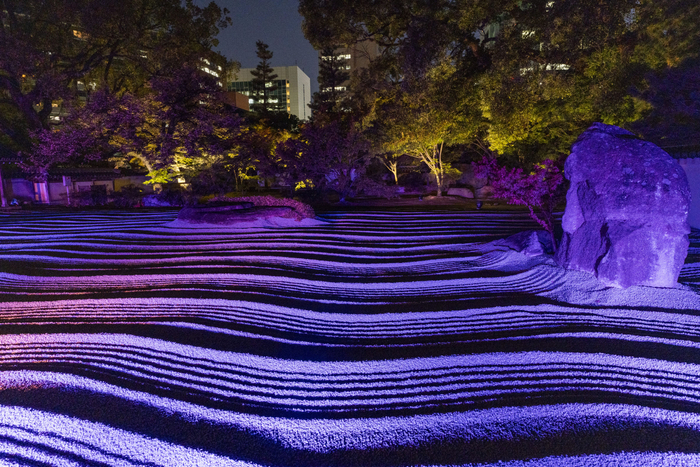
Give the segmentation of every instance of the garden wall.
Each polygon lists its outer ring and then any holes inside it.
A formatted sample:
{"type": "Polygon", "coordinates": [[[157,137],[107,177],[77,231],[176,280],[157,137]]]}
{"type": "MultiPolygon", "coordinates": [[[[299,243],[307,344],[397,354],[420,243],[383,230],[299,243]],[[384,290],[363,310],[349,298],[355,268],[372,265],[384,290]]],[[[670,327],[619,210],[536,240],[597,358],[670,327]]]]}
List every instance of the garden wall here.
{"type": "Polygon", "coordinates": [[[691,192],[691,201],[688,221],[691,227],[696,229],[700,229],[700,158],[683,158],[678,160],[679,163],[684,170],[686,174],[691,192]]]}

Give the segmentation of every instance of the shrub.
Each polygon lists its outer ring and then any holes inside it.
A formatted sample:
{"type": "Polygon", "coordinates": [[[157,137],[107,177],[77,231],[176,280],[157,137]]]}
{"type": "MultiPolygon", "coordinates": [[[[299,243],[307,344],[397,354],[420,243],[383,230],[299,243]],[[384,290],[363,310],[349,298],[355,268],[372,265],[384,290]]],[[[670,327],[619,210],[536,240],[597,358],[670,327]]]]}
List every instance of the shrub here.
{"type": "Polygon", "coordinates": [[[425,192],[425,184],[423,179],[423,175],[417,171],[412,171],[399,175],[398,180],[398,184],[404,187],[407,191],[412,191],[425,192]]]}
{"type": "Polygon", "coordinates": [[[89,190],[75,191],[70,194],[70,206],[75,207],[100,206],[104,206],[108,201],[106,186],[102,185],[91,185],[89,190]]]}
{"type": "Polygon", "coordinates": [[[115,191],[111,196],[111,200],[115,207],[122,208],[127,208],[136,207],[142,203],[143,191],[140,187],[131,184],[121,188],[119,191],[115,191]]]}
{"type": "Polygon", "coordinates": [[[393,185],[389,186],[382,182],[376,181],[368,177],[361,177],[356,184],[357,191],[362,194],[369,197],[379,197],[389,199],[399,197],[397,189],[397,185],[393,185]]]}
{"type": "Polygon", "coordinates": [[[505,199],[508,204],[523,205],[529,209],[531,218],[544,228],[551,235],[553,247],[556,251],[557,245],[554,233],[554,219],[553,212],[556,206],[563,198],[563,182],[564,178],[558,161],[547,160],[534,166],[530,173],[525,173],[521,167],[509,169],[498,165],[495,158],[486,156],[478,163],[473,163],[474,175],[479,178],[488,178],[493,189],[494,197],[505,199]]]}
{"type": "Polygon", "coordinates": [[[256,206],[276,206],[291,207],[293,210],[295,220],[301,220],[305,218],[315,218],[315,213],[312,207],[305,203],[293,199],[285,198],[277,198],[269,195],[267,196],[250,196],[236,197],[218,196],[211,199],[210,202],[249,202],[256,206]]]}

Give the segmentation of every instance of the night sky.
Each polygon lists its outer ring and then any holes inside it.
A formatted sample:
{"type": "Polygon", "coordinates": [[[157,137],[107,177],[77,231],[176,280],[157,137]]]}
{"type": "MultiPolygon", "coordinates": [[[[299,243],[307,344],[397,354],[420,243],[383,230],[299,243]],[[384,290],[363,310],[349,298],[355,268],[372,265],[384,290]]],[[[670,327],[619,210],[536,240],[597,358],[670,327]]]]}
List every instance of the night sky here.
{"type": "MultiPolygon", "coordinates": [[[[239,61],[243,68],[255,67],[259,61],[255,53],[257,39],[267,43],[274,55],[271,61],[273,66],[284,66],[297,65],[310,77],[312,93],[318,89],[317,77],[318,73],[318,54],[306,39],[301,30],[302,18],[298,11],[298,0],[215,0],[220,7],[228,9],[234,24],[222,31],[218,37],[220,44],[216,50],[231,59],[239,61]]],[[[211,0],[195,0],[196,5],[206,6],[211,0]]]]}

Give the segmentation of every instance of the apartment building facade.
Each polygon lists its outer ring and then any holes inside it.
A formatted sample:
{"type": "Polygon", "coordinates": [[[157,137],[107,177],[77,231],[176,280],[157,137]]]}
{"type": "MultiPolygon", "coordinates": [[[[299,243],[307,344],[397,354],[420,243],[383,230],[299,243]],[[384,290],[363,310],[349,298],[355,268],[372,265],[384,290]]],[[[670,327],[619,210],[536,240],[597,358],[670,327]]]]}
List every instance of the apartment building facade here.
{"type": "MultiPolygon", "coordinates": [[[[294,115],[301,120],[307,120],[312,114],[309,106],[311,99],[310,78],[297,66],[280,66],[273,68],[273,73],[278,76],[273,85],[277,88],[269,95],[270,102],[278,107],[280,111],[286,111],[289,115],[294,115]]],[[[242,68],[237,74],[236,79],[229,81],[228,90],[240,93],[248,97],[251,108],[256,102],[252,86],[253,76],[251,72],[256,68],[242,68]]]]}

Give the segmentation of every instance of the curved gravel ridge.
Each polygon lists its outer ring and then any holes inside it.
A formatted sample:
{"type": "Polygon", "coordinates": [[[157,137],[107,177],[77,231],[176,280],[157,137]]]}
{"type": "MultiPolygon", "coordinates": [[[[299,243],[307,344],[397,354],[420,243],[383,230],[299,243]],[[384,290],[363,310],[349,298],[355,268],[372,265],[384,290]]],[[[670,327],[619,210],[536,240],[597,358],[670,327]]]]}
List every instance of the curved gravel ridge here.
{"type": "Polygon", "coordinates": [[[607,288],[585,273],[561,270],[548,256],[530,257],[491,242],[535,226],[524,214],[477,212],[327,212],[306,225],[187,229],[172,224],[176,211],[143,212],[24,212],[0,216],[0,461],[10,465],[140,465],[341,466],[494,465],[523,466],[576,465],[691,465],[700,461],[700,371],[700,237],[693,231],[688,258],[677,287],[670,289],[635,287],[624,290],[607,288]]]}

